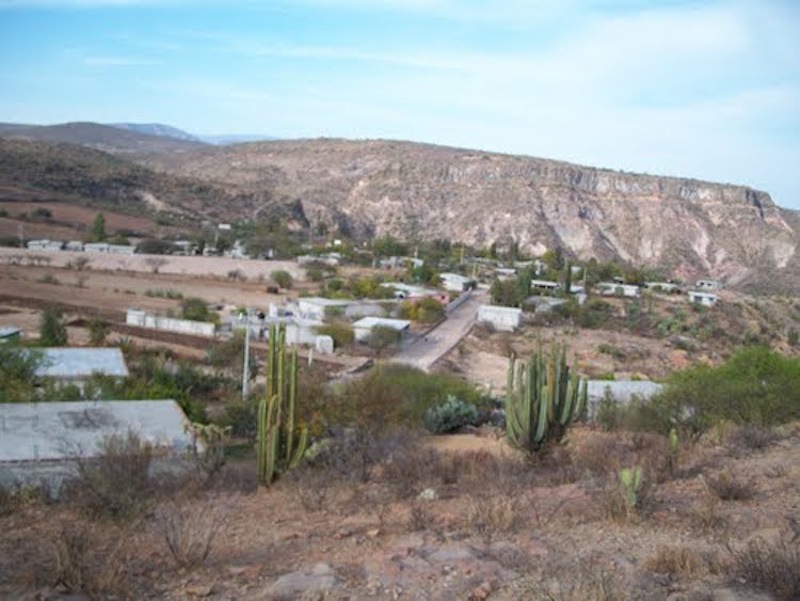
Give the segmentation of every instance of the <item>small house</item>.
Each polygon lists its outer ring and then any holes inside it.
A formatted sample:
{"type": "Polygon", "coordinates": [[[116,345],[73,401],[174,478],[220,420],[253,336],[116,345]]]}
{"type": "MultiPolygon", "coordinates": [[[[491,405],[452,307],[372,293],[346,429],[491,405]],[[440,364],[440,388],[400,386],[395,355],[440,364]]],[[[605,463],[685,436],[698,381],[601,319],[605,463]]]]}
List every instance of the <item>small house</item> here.
{"type": "Polygon", "coordinates": [[[530,283],[530,286],[533,291],[552,293],[555,292],[561,288],[561,284],[557,282],[553,281],[533,279],[530,283]]]}
{"type": "Polygon", "coordinates": [[[461,293],[470,288],[474,283],[474,281],[467,277],[460,274],[452,273],[441,273],[439,275],[442,287],[448,291],[461,293]]]}
{"type": "Polygon", "coordinates": [[[520,326],[522,318],[522,310],[518,308],[489,305],[479,305],[477,318],[478,322],[487,324],[499,331],[514,331],[520,326]]]}
{"type": "Polygon", "coordinates": [[[64,249],[68,251],[78,252],[82,252],[84,250],[84,246],[83,242],[74,240],[72,241],[67,241],[64,246],[64,249]]]}
{"type": "Polygon", "coordinates": [[[695,287],[699,290],[707,291],[708,290],[717,290],[721,288],[720,282],[716,280],[701,280],[696,281],[695,287]]]}
{"type": "Polygon", "coordinates": [[[661,282],[655,281],[653,282],[645,282],[644,287],[649,290],[666,293],[673,293],[678,292],[679,288],[678,285],[672,282],[661,282]]]}
{"type": "Polygon", "coordinates": [[[131,432],[160,451],[150,469],[173,469],[194,446],[191,424],[174,400],[142,400],[138,401],[98,401],[19,403],[0,404],[0,487],[23,484],[48,486],[54,493],[58,492],[64,480],[76,475],[77,460],[95,458],[101,454],[103,442],[113,435],[126,437],[131,432]]]}
{"type": "Polygon", "coordinates": [[[354,336],[357,341],[365,341],[376,327],[385,327],[397,331],[401,338],[408,336],[410,329],[410,321],[397,319],[374,317],[365,317],[355,322],[353,325],[354,336]]]}
{"type": "Polygon", "coordinates": [[[640,290],[639,286],[625,284],[614,281],[615,282],[602,282],[597,284],[596,287],[602,296],[618,296],[630,298],[636,298],[640,296],[640,290]]]}
{"type": "Polygon", "coordinates": [[[713,293],[701,291],[689,291],[688,296],[689,300],[692,304],[696,304],[708,307],[714,306],[717,303],[718,299],[717,295],[713,293]]]}
{"type": "Polygon", "coordinates": [[[26,245],[29,250],[40,251],[61,251],[63,247],[63,242],[59,241],[55,241],[45,239],[28,241],[26,245]]]}

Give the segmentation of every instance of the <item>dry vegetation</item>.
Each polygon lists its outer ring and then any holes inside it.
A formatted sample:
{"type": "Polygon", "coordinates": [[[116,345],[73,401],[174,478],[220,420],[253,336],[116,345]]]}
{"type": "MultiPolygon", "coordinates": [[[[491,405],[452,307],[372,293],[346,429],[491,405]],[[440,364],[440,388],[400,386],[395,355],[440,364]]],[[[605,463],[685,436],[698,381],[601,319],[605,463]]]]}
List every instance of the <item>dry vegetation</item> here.
{"type": "MultiPolygon", "coordinates": [[[[756,453],[744,454],[737,437],[682,448],[678,468],[671,472],[663,463],[663,440],[655,436],[575,429],[565,443],[531,463],[490,439],[462,436],[473,450],[443,451],[409,433],[395,432],[355,441],[341,439],[271,489],[255,491],[255,466],[246,461],[230,463],[211,481],[192,472],[182,483],[134,479],[125,484],[132,511],[96,514],[97,507],[79,495],[70,495],[56,504],[7,492],[0,521],[0,593],[6,598],[27,598],[33,590],[50,599],[60,591],[81,591],[94,598],[179,599],[194,598],[319,598],[308,592],[319,586],[331,599],[362,598],[378,593],[399,598],[464,599],[659,599],[677,593],[682,598],[709,599],[725,590],[739,600],[761,591],[786,600],[800,592],[800,542],[797,536],[800,428],[774,430],[775,440],[756,453]],[[643,465],[648,485],[633,513],[621,509],[617,468],[626,465],[643,465]],[[729,495],[714,487],[727,474],[740,474],[748,484],[749,496],[729,495]],[[780,475],[769,472],[774,465],[786,466],[780,475]]],[[[119,471],[104,472],[107,484],[119,486],[119,471]]],[[[133,454],[139,469],[145,457],[133,454]]]]}

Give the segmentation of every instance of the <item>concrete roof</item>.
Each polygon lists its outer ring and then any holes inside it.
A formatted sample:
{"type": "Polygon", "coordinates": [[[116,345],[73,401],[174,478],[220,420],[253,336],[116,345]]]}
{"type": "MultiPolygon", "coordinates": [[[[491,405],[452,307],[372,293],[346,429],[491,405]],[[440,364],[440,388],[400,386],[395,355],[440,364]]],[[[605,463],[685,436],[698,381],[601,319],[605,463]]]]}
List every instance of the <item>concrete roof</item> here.
{"type": "Polygon", "coordinates": [[[42,352],[44,357],[42,364],[36,371],[36,375],[40,377],[67,378],[75,378],[88,377],[95,373],[118,377],[127,377],[129,372],[120,348],[43,348],[42,352]]]}
{"type": "Polygon", "coordinates": [[[106,437],[116,434],[126,435],[129,430],[137,433],[142,439],[160,447],[166,447],[177,451],[191,448],[192,436],[185,429],[189,422],[180,408],[174,400],[146,400],[142,401],[97,401],[18,403],[0,404],[0,462],[68,459],[77,455],[90,457],[98,454],[99,446],[106,437]]]}
{"type": "Polygon", "coordinates": [[[353,323],[353,328],[359,328],[370,329],[377,326],[382,326],[391,328],[399,331],[410,327],[410,321],[397,319],[374,317],[365,317],[353,323]]]}
{"type": "Polygon", "coordinates": [[[344,306],[357,301],[342,299],[333,299],[321,297],[302,297],[297,300],[298,303],[302,302],[325,307],[332,306],[344,306]]]}
{"type": "Polygon", "coordinates": [[[21,329],[17,327],[13,326],[5,326],[0,328],[0,338],[3,338],[17,335],[21,333],[21,329]]]}

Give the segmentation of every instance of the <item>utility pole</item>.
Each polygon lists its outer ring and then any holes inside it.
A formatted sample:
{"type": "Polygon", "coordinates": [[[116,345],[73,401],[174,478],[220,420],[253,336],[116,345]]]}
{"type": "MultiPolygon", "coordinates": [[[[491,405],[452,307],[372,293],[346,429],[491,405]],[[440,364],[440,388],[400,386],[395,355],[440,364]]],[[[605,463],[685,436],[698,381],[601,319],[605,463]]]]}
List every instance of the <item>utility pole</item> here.
{"type": "Polygon", "coordinates": [[[246,322],[245,325],[245,342],[243,366],[242,387],[242,400],[245,401],[249,393],[249,359],[250,321],[249,310],[245,315],[246,322]]]}

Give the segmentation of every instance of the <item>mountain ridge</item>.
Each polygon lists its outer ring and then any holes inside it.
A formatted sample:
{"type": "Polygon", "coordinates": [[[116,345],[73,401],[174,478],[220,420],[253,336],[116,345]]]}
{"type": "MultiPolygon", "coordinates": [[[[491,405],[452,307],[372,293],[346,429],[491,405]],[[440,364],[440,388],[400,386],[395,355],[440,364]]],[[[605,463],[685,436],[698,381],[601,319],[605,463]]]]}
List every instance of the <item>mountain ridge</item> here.
{"type": "MultiPolygon", "coordinates": [[[[275,211],[294,220],[293,228],[315,228],[361,240],[387,234],[406,239],[447,239],[476,246],[515,244],[534,255],[558,247],[570,257],[620,260],[634,264],[665,267],[686,280],[699,275],[721,278],[740,286],[773,285],[783,274],[800,284],[796,258],[800,213],[777,206],[767,193],[746,186],[675,177],[630,173],[554,160],[391,140],[320,139],[263,141],[221,146],[181,143],[180,151],[145,149],[128,140],[117,139],[108,145],[118,149],[115,154],[158,173],[207,186],[225,200],[194,199],[190,205],[200,214],[228,214],[230,219],[263,219],[275,211]]],[[[93,136],[81,135],[92,144],[93,136]]]]}

